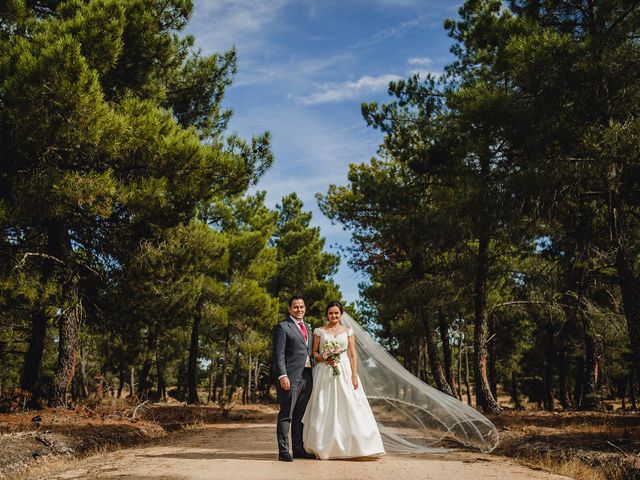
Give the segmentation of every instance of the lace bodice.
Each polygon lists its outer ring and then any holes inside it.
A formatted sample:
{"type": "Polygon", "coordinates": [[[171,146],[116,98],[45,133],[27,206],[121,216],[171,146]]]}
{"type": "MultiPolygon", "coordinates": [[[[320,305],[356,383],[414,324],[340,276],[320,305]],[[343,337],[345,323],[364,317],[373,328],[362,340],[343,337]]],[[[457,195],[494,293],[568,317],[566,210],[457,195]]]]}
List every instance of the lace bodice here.
{"type": "Polygon", "coordinates": [[[334,335],[323,328],[317,328],[313,330],[314,335],[319,336],[319,351],[322,352],[322,346],[324,342],[329,341],[334,341],[340,343],[344,347],[345,351],[341,355],[341,360],[348,358],[346,351],[348,344],[348,337],[353,335],[353,329],[348,329],[341,332],[336,335],[334,335]]]}
{"type": "Polygon", "coordinates": [[[324,341],[337,341],[346,346],[348,342],[347,338],[353,335],[353,329],[348,329],[344,330],[336,335],[334,335],[323,328],[317,328],[313,330],[313,334],[320,337],[321,344],[324,341]]]}

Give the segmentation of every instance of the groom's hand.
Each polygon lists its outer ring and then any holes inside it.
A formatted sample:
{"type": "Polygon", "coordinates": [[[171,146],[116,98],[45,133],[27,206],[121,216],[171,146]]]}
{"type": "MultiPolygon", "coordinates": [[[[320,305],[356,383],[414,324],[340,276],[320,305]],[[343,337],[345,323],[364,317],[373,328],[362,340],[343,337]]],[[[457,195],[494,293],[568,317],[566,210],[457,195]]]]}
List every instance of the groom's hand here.
{"type": "Polygon", "coordinates": [[[280,378],[279,382],[282,389],[287,391],[290,390],[290,382],[288,377],[287,376],[283,376],[285,377],[280,378]]]}

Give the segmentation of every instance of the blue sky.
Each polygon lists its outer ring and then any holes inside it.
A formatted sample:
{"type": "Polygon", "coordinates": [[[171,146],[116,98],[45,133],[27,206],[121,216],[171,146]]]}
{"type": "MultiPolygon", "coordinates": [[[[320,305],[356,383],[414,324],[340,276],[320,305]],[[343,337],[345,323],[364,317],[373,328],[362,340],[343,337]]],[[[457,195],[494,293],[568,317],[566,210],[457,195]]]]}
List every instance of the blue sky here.
{"type": "MultiPolygon", "coordinates": [[[[449,49],[451,42],[443,28],[444,18],[457,18],[458,1],[425,0],[196,0],[193,16],[187,30],[195,36],[197,45],[206,55],[236,46],[238,53],[238,73],[226,96],[225,106],[235,111],[229,128],[247,138],[268,130],[272,133],[275,162],[256,188],[267,191],[267,204],[273,208],[285,194],[296,191],[314,216],[313,224],[319,226],[330,250],[336,252],[336,246],[348,244],[350,236],[340,225],[334,225],[319,211],[315,195],[326,192],[330,184],[346,184],[349,164],[366,162],[374,155],[382,137],[379,132],[367,127],[360,113],[360,103],[372,101],[386,101],[388,81],[407,77],[414,72],[439,73],[452,58],[449,49]]],[[[354,301],[358,298],[358,283],[366,279],[349,268],[344,257],[336,280],[347,300],[354,301]]]]}

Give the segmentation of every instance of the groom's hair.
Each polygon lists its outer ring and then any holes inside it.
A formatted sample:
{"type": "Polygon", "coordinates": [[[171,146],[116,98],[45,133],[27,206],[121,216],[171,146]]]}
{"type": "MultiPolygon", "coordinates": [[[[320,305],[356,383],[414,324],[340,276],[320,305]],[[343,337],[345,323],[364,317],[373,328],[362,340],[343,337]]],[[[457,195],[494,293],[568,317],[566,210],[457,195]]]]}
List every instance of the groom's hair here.
{"type": "Polygon", "coordinates": [[[288,304],[290,308],[291,307],[294,300],[302,300],[306,305],[306,303],[303,297],[299,295],[293,295],[289,300],[288,304]]]}

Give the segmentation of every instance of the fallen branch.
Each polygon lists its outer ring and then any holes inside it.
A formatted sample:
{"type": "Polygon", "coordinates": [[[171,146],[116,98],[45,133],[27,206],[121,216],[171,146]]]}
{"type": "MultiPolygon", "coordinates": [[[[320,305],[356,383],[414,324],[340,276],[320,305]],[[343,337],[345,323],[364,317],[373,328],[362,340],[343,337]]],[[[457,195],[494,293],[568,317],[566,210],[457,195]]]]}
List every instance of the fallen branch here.
{"type": "MultiPolygon", "coordinates": [[[[148,403],[148,400],[145,400],[145,401],[137,405],[136,406],[133,410],[132,417],[130,418],[134,419],[136,416],[138,409],[142,408],[144,405],[148,403]]],[[[144,412],[144,407],[143,410],[144,412]]]]}
{"type": "Polygon", "coordinates": [[[628,457],[630,456],[627,452],[620,447],[616,445],[610,441],[606,441],[606,443],[610,445],[623,454],[628,457]]]}

